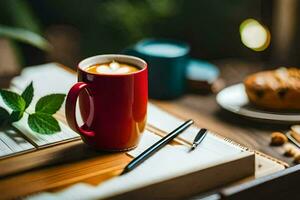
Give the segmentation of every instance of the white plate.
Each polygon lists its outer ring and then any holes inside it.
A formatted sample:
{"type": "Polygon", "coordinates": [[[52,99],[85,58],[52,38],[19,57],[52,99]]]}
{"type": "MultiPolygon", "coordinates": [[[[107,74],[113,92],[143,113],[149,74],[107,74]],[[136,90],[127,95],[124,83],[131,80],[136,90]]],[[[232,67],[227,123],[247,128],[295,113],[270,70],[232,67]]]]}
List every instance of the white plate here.
{"type": "Polygon", "coordinates": [[[300,113],[290,112],[292,113],[282,112],[273,112],[257,109],[257,108],[250,105],[248,99],[247,95],[246,95],[244,86],[241,82],[240,84],[233,85],[226,88],[219,92],[216,98],[217,99],[217,103],[224,109],[237,114],[247,117],[263,120],[268,120],[287,123],[293,123],[300,122],[300,113]]]}

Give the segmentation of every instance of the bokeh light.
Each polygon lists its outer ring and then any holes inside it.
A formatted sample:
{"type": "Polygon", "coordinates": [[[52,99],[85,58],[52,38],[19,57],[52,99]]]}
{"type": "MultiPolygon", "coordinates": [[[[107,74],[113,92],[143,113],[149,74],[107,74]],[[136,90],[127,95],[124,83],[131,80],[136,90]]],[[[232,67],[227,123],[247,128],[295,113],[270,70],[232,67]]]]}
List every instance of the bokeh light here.
{"type": "Polygon", "coordinates": [[[240,28],[240,34],[242,43],[247,47],[255,51],[262,51],[266,49],[270,45],[271,37],[270,33],[267,27],[264,26],[254,19],[246,19],[241,23],[240,28]]]}

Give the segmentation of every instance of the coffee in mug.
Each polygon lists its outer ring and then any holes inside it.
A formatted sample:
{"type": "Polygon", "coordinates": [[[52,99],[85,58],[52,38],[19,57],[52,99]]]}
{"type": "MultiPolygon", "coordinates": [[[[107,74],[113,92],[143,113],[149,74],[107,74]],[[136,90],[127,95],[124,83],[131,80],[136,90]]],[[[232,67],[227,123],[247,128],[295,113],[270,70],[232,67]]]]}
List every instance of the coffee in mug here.
{"type": "Polygon", "coordinates": [[[91,66],[86,69],[87,72],[95,74],[126,74],[138,71],[139,70],[138,67],[125,63],[121,63],[114,61],[113,61],[109,63],[96,64],[91,66]]]}

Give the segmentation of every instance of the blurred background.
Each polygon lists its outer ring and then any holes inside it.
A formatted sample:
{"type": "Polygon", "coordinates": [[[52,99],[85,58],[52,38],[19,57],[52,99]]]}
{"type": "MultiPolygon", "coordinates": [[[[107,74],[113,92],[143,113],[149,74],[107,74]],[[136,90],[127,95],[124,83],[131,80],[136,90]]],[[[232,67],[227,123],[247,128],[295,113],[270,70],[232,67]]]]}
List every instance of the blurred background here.
{"type": "Polygon", "coordinates": [[[210,61],[224,59],[238,59],[263,62],[272,65],[299,65],[300,59],[297,53],[300,46],[297,36],[299,29],[299,14],[297,10],[299,4],[297,0],[210,0],[204,1],[192,0],[65,0],[0,0],[0,76],[7,74],[13,74],[22,67],[53,61],[58,62],[73,68],[83,58],[94,55],[106,53],[117,53],[144,38],[170,38],[188,42],[191,46],[191,53],[193,57],[210,61]]]}

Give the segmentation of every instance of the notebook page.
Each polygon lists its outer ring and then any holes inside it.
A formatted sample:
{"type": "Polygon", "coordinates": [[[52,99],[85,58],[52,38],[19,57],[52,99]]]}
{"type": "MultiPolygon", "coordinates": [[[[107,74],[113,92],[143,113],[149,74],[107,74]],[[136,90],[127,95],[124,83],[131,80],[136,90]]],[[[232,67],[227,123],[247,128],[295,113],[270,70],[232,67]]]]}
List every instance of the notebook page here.
{"type": "MultiPolygon", "coordinates": [[[[25,68],[22,72],[20,76],[14,78],[11,83],[11,90],[18,91],[18,92],[23,91],[30,82],[33,81],[34,93],[34,97],[31,104],[27,109],[30,112],[34,112],[35,106],[37,101],[43,96],[54,93],[61,93],[66,94],[72,86],[76,81],[76,76],[54,63],[50,63],[42,65],[25,68]]],[[[44,135],[35,133],[29,128],[27,124],[27,120],[28,116],[26,115],[19,121],[13,125],[20,130],[26,137],[38,147],[41,147],[50,145],[71,140],[79,139],[80,137],[77,133],[71,130],[61,119],[65,119],[64,110],[65,105],[62,106],[55,116],[59,123],[61,128],[61,132],[51,135],[44,135]]]]}
{"type": "Polygon", "coordinates": [[[141,136],[140,142],[139,142],[138,146],[134,149],[126,153],[129,155],[133,157],[136,157],[143,152],[152,145],[161,139],[161,137],[147,130],[145,130],[141,136]]]}
{"type": "MultiPolygon", "coordinates": [[[[203,161],[207,160],[206,159],[206,154],[210,157],[221,158],[224,156],[231,156],[238,153],[243,152],[243,150],[235,148],[230,148],[232,147],[228,143],[224,143],[219,140],[215,140],[214,136],[210,134],[207,134],[207,135],[199,146],[193,151],[188,154],[190,155],[194,155],[195,153],[200,160],[203,156],[203,161]],[[199,152],[198,149],[202,149],[199,152]]],[[[161,137],[147,130],[143,133],[143,134],[137,148],[134,149],[126,153],[130,155],[130,156],[135,157],[137,156],[159,140],[161,139],[161,137]]],[[[182,145],[175,145],[178,147],[182,148],[183,151],[189,152],[190,148],[182,145]]]]}
{"type": "MultiPolygon", "coordinates": [[[[190,152],[189,147],[182,145],[174,145],[176,146],[167,145],[144,162],[132,171],[124,175],[113,178],[94,187],[83,184],[77,184],[68,188],[62,192],[54,193],[43,193],[32,196],[28,199],[99,199],[104,198],[141,187],[168,179],[173,177],[182,175],[188,172],[196,171],[225,162],[229,161],[233,158],[237,158],[237,152],[227,152],[221,155],[221,154],[208,150],[210,149],[202,148],[206,145],[203,145],[190,152]]],[[[147,131],[146,130],[145,135],[137,148],[145,148],[145,145],[151,145],[148,141],[156,142],[159,136],[147,131]],[[142,140],[148,140],[146,142],[142,140]]],[[[251,154],[248,152],[243,152],[239,155],[244,156],[251,154]]],[[[133,152],[132,150],[129,154],[133,152]]]]}
{"type": "Polygon", "coordinates": [[[51,93],[67,93],[73,84],[77,82],[77,77],[57,64],[55,63],[48,63],[42,65],[34,66],[25,68],[22,72],[20,76],[16,77],[11,81],[11,85],[23,91],[27,85],[32,81],[37,84],[34,85],[35,91],[36,96],[42,96],[51,93]]]}
{"type": "Polygon", "coordinates": [[[13,155],[19,153],[27,151],[34,150],[35,148],[33,145],[23,138],[21,134],[16,130],[12,128],[13,129],[5,130],[6,131],[2,130],[0,132],[0,158],[13,155]]]}
{"type": "MultiPolygon", "coordinates": [[[[150,103],[148,103],[148,114],[147,119],[148,124],[166,133],[170,132],[180,125],[185,121],[181,119],[180,119],[173,115],[172,115],[156,106],[150,103]]],[[[207,148],[211,151],[219,153],[221,156],[223,153],[232,152],[240,152],[245,150],[235,145],[230,143],[208,131],[208,133],[201,145],[206,146],[203,148],[207,148]]],[[[186,130],[178,136],[180,138],[192,144],[193,141],[199,130],[199,128],[195,126],[191,126],[186,130]]]]}

